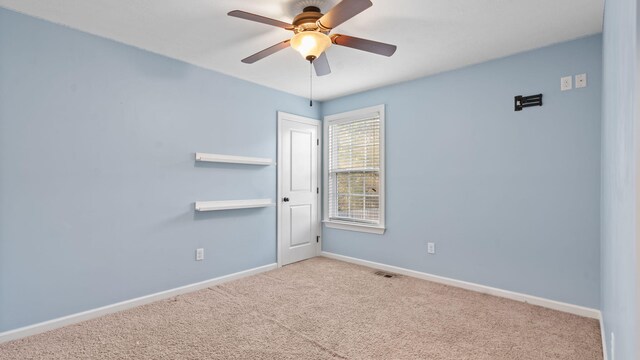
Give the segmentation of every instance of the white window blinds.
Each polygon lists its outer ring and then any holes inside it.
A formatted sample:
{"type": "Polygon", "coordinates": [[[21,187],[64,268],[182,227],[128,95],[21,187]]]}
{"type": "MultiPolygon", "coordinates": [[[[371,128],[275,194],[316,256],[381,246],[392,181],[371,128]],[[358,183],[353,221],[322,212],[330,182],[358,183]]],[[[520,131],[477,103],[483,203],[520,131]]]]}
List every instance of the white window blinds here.
{"type": "Polygon", "coordinates": [[[329,123],[328,130],[328,187],[329,219],[374,224],[380,224],[380,170],[380,152],[381,148],[380,123],[380,118],[378,114],[359,119],[338,121],[329,123]]]}

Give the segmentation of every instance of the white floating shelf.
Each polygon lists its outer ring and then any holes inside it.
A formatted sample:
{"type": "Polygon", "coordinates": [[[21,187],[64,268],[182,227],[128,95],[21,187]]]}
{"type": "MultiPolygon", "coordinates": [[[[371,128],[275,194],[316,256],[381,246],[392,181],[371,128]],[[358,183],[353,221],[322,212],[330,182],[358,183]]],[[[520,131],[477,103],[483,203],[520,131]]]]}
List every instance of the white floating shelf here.
{"type": "Polygon", "coordinates": [[[229,163],[241,164],[260,165],[269,165],[273,164],[272,159],[268,158],[247,157],[217,154],[199,153],[198,151],[195,155],[196,161],[208,162],[229,163]]]}
{"type": "Polygon", "coordinates": [[[207,211],[227,210],[234,209],[253,208],[274,206],[275,204],[269,199],[254,199],[250,200],[240,200],[218,201],[199,201],[195,202],[195,210],[200,212],[207,211]]]}

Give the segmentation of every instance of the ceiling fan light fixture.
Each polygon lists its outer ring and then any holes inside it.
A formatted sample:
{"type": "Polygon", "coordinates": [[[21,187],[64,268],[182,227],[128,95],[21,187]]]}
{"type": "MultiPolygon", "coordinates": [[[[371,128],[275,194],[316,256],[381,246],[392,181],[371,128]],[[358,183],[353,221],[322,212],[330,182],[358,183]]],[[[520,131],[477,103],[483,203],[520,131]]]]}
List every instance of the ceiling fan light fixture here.
{"type": "Polygon", "coordinates": [[[330,37],[323,33],[316,31],[302,31],[294,35],[291,39],[290,46],[300,53],[305,60],[312,61],[319,57],[332,43],[330,37]]]}

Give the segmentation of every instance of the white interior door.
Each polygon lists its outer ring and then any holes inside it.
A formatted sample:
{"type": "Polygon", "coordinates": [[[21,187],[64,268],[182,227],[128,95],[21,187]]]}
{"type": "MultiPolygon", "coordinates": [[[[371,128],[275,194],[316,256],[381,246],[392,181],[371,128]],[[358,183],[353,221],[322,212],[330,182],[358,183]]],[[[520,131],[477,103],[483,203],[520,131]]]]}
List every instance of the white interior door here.
{"type": "Polygon", "coordinates": [[[280,112],[278,116],[278,212],[278,264],[281,266],[313,257],[318,255],[320,250],[320,213],[318,207],[320,203],[319,177],[320,173],[319,165],[320,145],[320,121],[280,112]]]}

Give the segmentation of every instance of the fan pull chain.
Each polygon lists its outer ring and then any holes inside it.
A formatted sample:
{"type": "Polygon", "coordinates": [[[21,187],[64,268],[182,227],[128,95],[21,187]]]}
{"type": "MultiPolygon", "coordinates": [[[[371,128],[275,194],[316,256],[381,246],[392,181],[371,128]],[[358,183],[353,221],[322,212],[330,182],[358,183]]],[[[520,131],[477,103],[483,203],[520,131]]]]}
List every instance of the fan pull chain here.
{"type": "Polygon", "coordinates": [[[310,101],[309,106],[312,107],[313,105],[312,100],[313,96],[312,89],[312,61],[309,61],[310,67],[309,66],[310,72],[309,70],[310,77],[309,75],[310,83],[310,94],[309,99],[310,101]]]}

